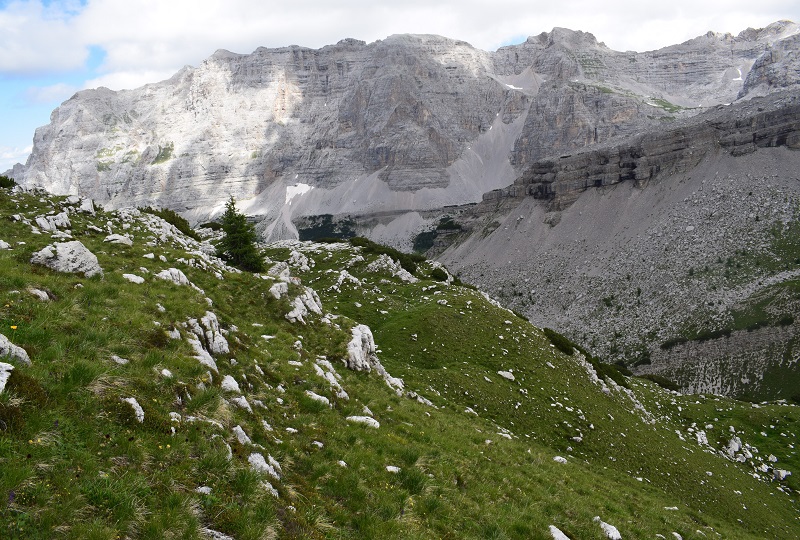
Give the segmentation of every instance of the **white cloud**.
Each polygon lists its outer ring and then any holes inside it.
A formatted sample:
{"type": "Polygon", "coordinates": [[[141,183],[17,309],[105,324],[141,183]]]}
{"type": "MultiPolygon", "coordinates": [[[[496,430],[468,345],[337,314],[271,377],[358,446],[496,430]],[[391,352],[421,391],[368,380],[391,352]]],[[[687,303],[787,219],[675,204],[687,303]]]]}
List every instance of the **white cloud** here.
{"type": "Polygon", "coordinates": [[[142,69],[144,70],[131,70],[117,71],[86,81],[84,85],[84,89],[89,89],[101,87],[101,86],[115,90],[130,89],[137,88],[149,83],[158,82],[172,77],[175,73],[176,69],[152,70],[142,69]]]}
{"type": "Polygon", "coordinates": [[[0,146],[0,173],[1,173],[10,169],[17,163],[25,163],[26,160],[32,149],[32,146],[28,146],[23,148],[13,148],[4,146],[0,146]]]}
{"type": "Polygon", "coordinates": [[[44,104],[56,102],[62,102],[72,96],[78,89],[73,85],[62,83],[58,83],[44,87],[31,87],[26,90],[25,96],[29,103],[36,104],[44,104]]]}
{"type": "Polygon", "coordinates": [[[36,1],[13,1],[0,11],[0,72],[23,73],[33,73],[45,71],[65,71],[81,67],[87,58],[88,52],[81,37],[75,35],[71,22],[72,5],[68,10],[54,2],[49,8],[36,1]]]}
{"type": "Polygon", "coordinates": [[[107,53],[100,71],[110,80],[133,81],[136,73],[175,71],[186,64],[196,65],[219,47],[247,54],[259,46],[276,47],[294,44],[318,48],[349,36],[370,42],[395,33],[433,33],[467,41],[477,47],[492,51],[513,36],[537,35],[556,26],[592,32],[598,40],[617,50],[648,50],[684,41],[711,30],[736,33],[750,26],[761,27],[781,18],[800,19],[800,5],[794,0],[762,0],[756,5],[750,0],[708,1],[673,0],[668,5],[629,0],[609,0],[601,4],[586,0],[539,1],[533,0],[441,0],[433,4],[427,0],[387,1],[341,0],[296,0],[281,3],[259,0],[170,0],[89,0],[85,7],[76,2],[53,2],[45,8],[40,0],[17,0],[0,10],[0,72],[21,72],[43,70],[67,70],[81,66],[87,59],[89,46],[98,46],[107,53]]]}

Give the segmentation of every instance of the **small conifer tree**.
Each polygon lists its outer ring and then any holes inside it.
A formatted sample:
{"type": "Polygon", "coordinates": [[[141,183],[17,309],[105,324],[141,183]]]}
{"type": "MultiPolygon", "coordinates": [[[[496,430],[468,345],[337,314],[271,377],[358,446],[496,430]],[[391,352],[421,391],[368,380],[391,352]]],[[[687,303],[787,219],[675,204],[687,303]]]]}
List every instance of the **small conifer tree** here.
{"type": "Polygon", "coordinates": [[[0,175],[0,188],[13,188],[16,184],[16,183],[13,179],[9,177],[4,175],[0,175]]]}
{"type": "Polygon", "coordinates": [[[263,259],[256,246],[257,234],[253,225],[247,222],[245,215],[237,211],[234,199],[232,195],[226,205],[226,209],[222,217],[221,224],[224,235],[217,245],[217,255],[234,266],[246,271],[257,272],[263,271],[264,267],[263,259]]]}

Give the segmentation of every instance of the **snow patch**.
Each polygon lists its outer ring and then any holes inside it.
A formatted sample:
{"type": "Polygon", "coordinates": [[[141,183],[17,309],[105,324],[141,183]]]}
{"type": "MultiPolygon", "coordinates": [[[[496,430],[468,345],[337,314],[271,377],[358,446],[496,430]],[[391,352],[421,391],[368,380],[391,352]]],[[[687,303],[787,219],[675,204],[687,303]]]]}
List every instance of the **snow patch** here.
{"type": "Polygon", "coordinates": [[[306,184],[302,183],[298,183],[291,186],[287,186],[286,190],[285,199],[285,205],[291,205],[291,202],[295,197],[300,196],[311,191],[313,188],[313,186],[306,184]]]}

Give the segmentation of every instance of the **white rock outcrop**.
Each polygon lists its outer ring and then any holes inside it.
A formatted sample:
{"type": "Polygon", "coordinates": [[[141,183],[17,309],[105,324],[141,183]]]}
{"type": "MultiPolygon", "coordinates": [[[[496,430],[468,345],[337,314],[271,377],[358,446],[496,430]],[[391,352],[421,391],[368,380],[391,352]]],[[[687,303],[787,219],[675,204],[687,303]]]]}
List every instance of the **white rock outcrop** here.
{"type": "MultiPolygon", "coordinates": [[[[280,480],[280,474],[273,463],[268,463],[261,453],[251,453],[248,459],[252,469],[258,472],[267,474],[277,480],[280,480]]],[[[270,455],[270,462],[275,461],[270,455]]]]}
{"type": "Polygon", "coordinates": [[[228,392],[233,392],[241,394],[240,388],[237,382],[233,377],[229,375],[225,375],[221,383],[221,390],[228,392]]]}
{"type": "Polygon", "coordinates": [[[30,286],[27,290],[30,294],[34,296],[44,303],[50,301],[50,297],[47,292],[30,286]]]}
{"type": "Polygon", "coordinates": [[[44,231],[53,232],[59,229],[67,229],[71,227],[71,223],[65,211],[58,214],[50,216],[39,216],[35,218],[37,226],[44,231]]]}
{"type": "Polygon", "coordinates": [[[622,540],[622,537],[617,528],[601,520],[600,516],[594,516],[593,521],[599,524],[602,530],[606,537],[610,540],[622,540]]]}
{"type": "Polygon", "coordinates": [[[15,345],[4,335],[0,334],[0,358],[5,359],[9,359],[13,362],[31,366],[31,361],[26,351],[21,347],[15,345]]]}
{"type": "Polygon", "coordinates": [[[306,324],[305,319],[309,313],[314,313],[321,316],[323,314],[322,309],[322,305],[318,295],[314,290],[309,287],[304,287],[304,292],[293,300],[292,304],[293,308],[290,312],[285,315],[286,319],[293,323],[298,322],[306,324]]]}
{"type": "Polygon", "coordinates": [[[251,445],[252,441],[240,425],[236,425],[232,430],[237,439],[240,444],[245,445],[251,445]]]}
{"type": "Polygon", "coordinates": [[[497,374],[506,379],[510,381],[515,381],[515,376],[509,371],[498,371],[497,374]]]}
{"type": "Polygon", "coordinates": [[[373,369],[384,378],[385,382],[400,396],[404,387],[404,383],[402,379],[391,376],[382,365],[379,361],[373,335],[370,328],[365,325],[357,325],[351,329],[352,337],[351,341],[347,344],[348,358],[345,362],[348,368],[357,371],[365,371],[369,372],[373,369]]]}
{"type": "Polygon", "coordinates": [[[4,362],[0,362],[0,395],[4,391],[5,387],[10,376],[15,366],[4,362]]]}
{"type": "Polygon", "coordinates": [[[30,263],[42,265],[59,272],[70,273],[81,273],[88,277],[103,275],[103,271],[99,264],[97,257],[79,241],[72,241],[61,243],[54,243],[33,254],[30,263]]]}
{"type": "Polygon", "coordinates": [[[319,395],[312,391],[306,389],[305,394],[306,396],[315,401],[322,403],[330,408],[332,406],[329,399],[327,397],[319,395]]]}
{"type": "Polygon", "coordinates": [[[133,396],[128,398],[121,398],[121,401],[128,403],[132,408],[134,412],[136,418],[138,422],[142,423],[144,420],[145,414],[143,409],[136,399],[133,396]]]}
{"type": "Polygon", "coordinates": [[[348,355],[348,359],[346,364],[348,368],[357,371],[370,371],[377,360],[376,352],[376,348],[373,335],[369,327],[365,325],[357,325],[351,329],[352,337],[351,341],[347,344],[348,355]]]}
{"type": "Polygon", "coordinates": [[[418,282],[419,280],[401,266],[400,263],[385,254],[382,254],[368,265],[366,269],[370,272],[378,272],[385,271],[405,282],[412,283],[418,282]]]}
{"type": "Polygon", "coordinates": [[[280,298],[288,293],[288,284],[285,282],[278,282],[271,286],[269,291],[271,295],[277,299],[281,299],[280,298]]]}
{"type": "Polygon", "coordinates": [[[104,242],[108,243],[124,245],[129,246],[133,246],[133,241],[129,237],[117,234],[112,234],[105,237],[104,242]]]}
{"type": "Polygon", "coordinates": [[[134,274],[127,274],[127,273],[122,275],[123,278],[135,284],[141,284],[145,281],[143,277],[138,276],[134,274]]]}
{"type": "Polygon", "coordinates": [[[229,345],[221,330],[217,317],[213,312],[207,311],[204,316],[199,319],[189,319],[186,324],[188,330],[192,332],[202,342],[204,349],[213,355],[226,354],[229,352],[229,345]]]}
{"type": "Polygon", "coordinates": [[[368,416],[362,416],[356,415],[354,416],[348,416],[346,419],[348,422],[362,424],[369,427],[377,429],[381,426],[378,421],[368,416]]]}
{"type": "Polygon", "coordinates": [[[181,270],[174,268],[168,268],[154,275],[155,277],[166,281],[169,281],[177,285],[184,286],[189,286],[201,292],[203,291],[197,287],[192,283],[189,280],[181,270]]]}

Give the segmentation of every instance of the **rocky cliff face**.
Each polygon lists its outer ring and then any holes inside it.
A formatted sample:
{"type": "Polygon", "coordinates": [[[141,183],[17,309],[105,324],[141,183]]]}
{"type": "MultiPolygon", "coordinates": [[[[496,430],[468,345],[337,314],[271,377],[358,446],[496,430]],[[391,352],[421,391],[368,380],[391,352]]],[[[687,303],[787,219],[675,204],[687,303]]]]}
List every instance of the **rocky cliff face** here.
{"type": "Polygon", "coordinates": [[[569,329],[569,334],[609,360],[622,361],[640,371],[667,375],[689,391],[723,393],[754,398],[790,394],[800,375],[797,352],[800,341],[800,305],[797,294],[800,281],[800,157],[800,98],[794,90],[712,110],[669,127],[558,158],[537,161],[511,187],[487,193],[479,206],[448,212],[462,232],[446,237],[447,248],[441,256],[443,262],[541,324],[569,329]]]}
{"type": "Polygon", "coordinates": [[[537,161],[509,187],[484,194],[484,199],[492,200],[504,196],[530,196],[551,201],[552,208],[562,208],[572,203],[587,189],[608,186],[629,180],[640,186],[659,175],[668,175],[686,172],[694,168],[709,154],[724,151],[736,156],[754,152],[757,148],[785,146],[792,149],[800,149],[800,100],[795,92],[775,94],[769,99],[746,101],[730,107],[721,106],[698,117],[676,123],[657,131],[647,131],[615,144],[596,145],[587,151],[537,161]]]}
{"type": "Polygon", "coordinates": [[[363,216],[396,214],[396,219],[368,232],[375,237],[401,245],[429,223],[420,213],[447,205],[479,201],[482,193],[511,184],[520,172],[541,158],[608,141],[669,120],[693,115],[704,108],[795,80],[788,63],[798,25],[786,22],[732,36],[711,34],[665,49],[645,53],[613,52],[589,34],[557,28],[496,52],[480,51],[463,42],[434,36],[397,35],[369,44],[350,39],[316,50],[299,47],[259,49],[247,55],[218,51],[197,68],[186,67],[169,80],[128,91],[92,90],[78,93],[53,112],[50,124],[37,130],[32,153],[26,165],[11,172],[20,183],[57,192],[89,196],[109,206],[158,205],[177,210],[195,221],[214,217],[230,194],[238,198],[244,211],[263,220],[261,229],[268,238],[297,237],[296,223],[299,217],[325,214],[363,216]]]}

